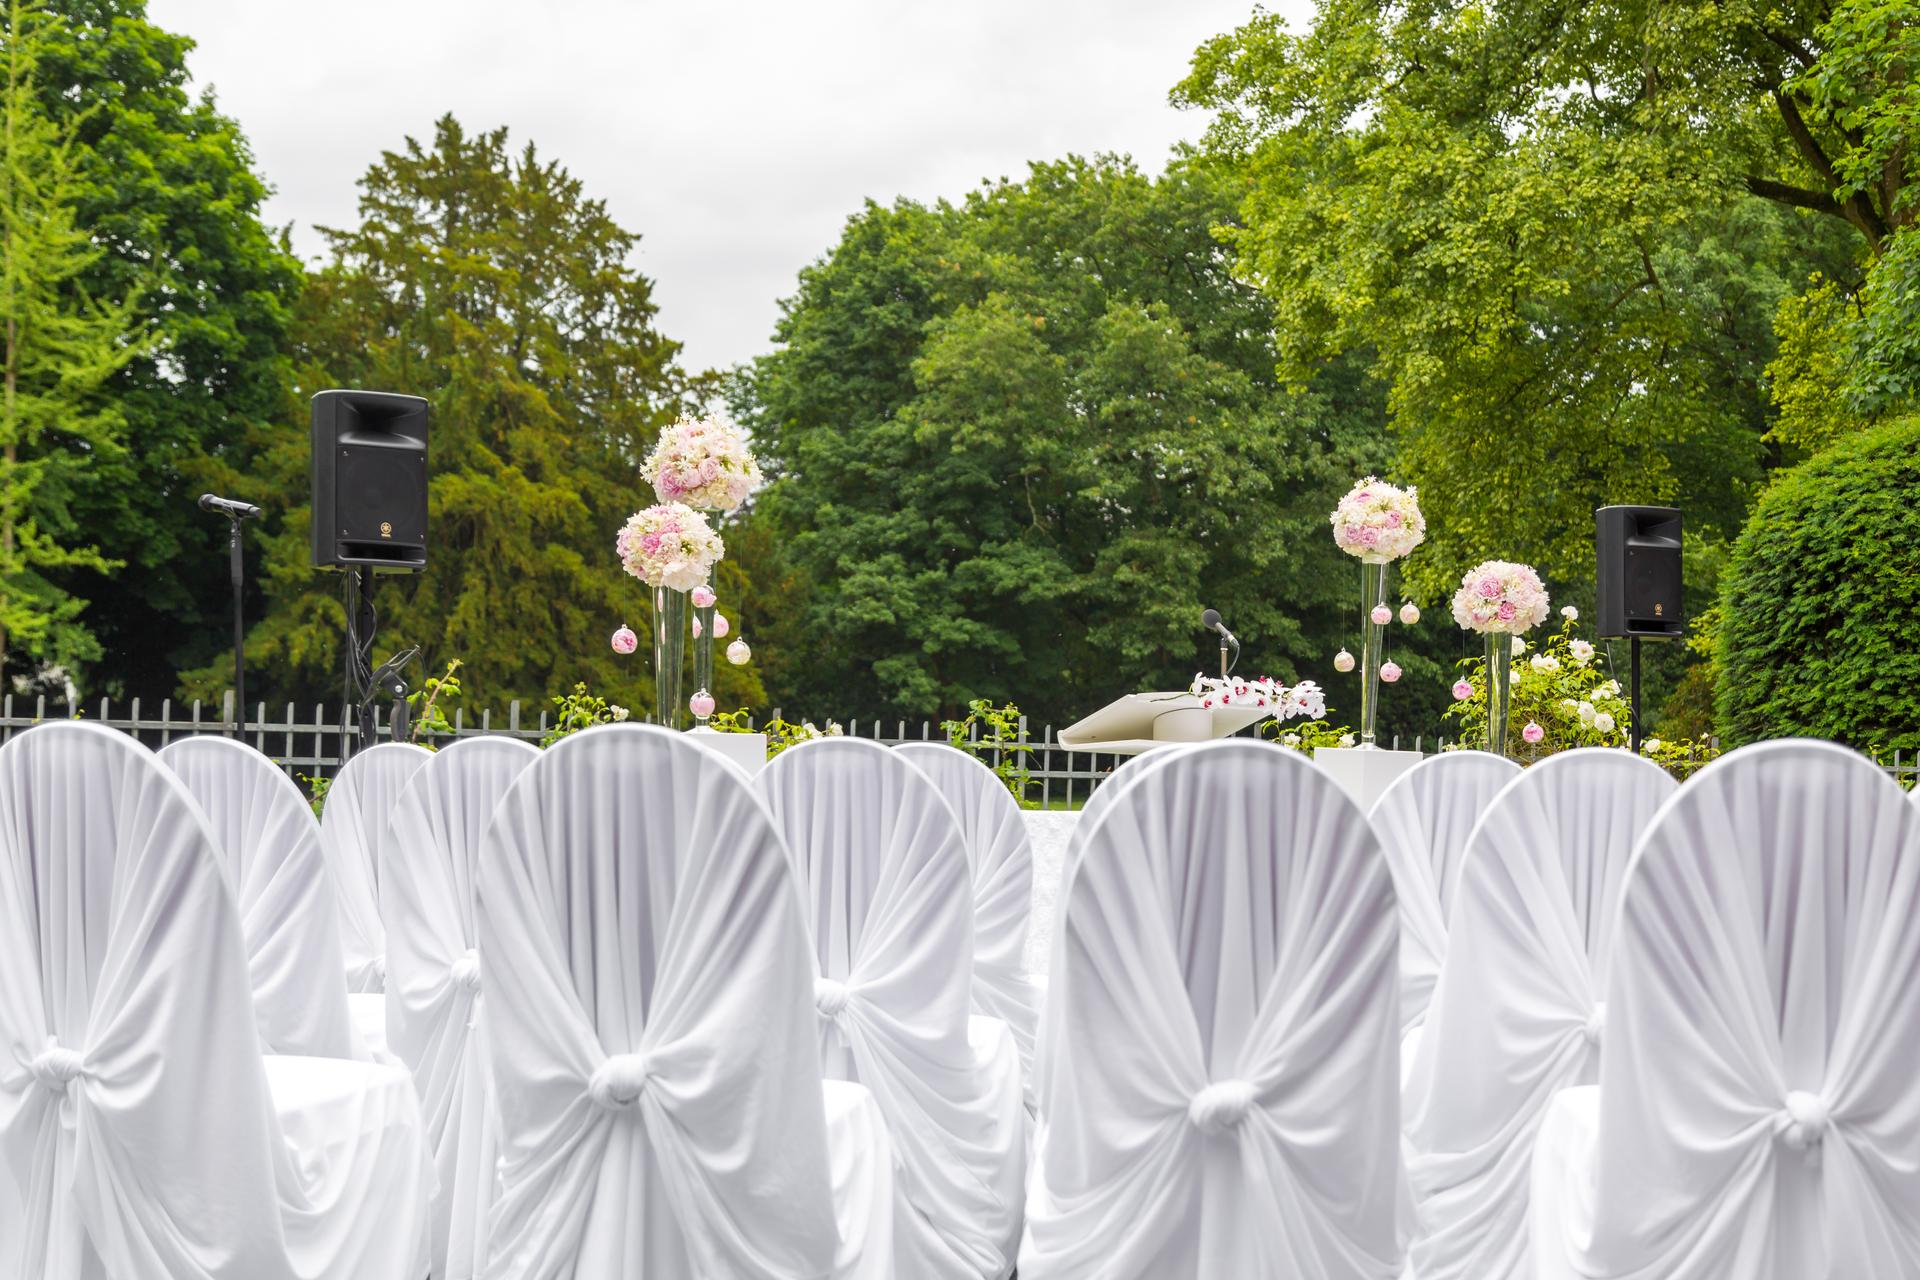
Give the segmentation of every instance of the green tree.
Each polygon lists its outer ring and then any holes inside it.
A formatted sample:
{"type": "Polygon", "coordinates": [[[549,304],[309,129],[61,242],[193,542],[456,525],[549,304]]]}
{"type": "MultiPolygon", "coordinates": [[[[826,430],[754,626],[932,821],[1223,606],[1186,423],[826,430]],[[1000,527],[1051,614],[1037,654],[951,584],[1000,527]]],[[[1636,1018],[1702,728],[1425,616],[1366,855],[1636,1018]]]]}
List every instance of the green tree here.
{"type": "Polygon", "coordinates": [[[1276,309],[1281,373],[1299,381],[1331,355],[1365,345],[1379,354],[1372,370],[1387,382],[1404,472],[1432,498],[1432,549],[1408,569],[1427,598],[1437,598],[1463,566],[1492,552],[1531,559],[1560,580],[1591,577],[1591,508],[1607,501],[1678,501],[1696,528],[1723,538],[1736,530],[1770,457],[1762,373],[1775,348],[1769,318],[1814,268],[1845,277],[1907,217],[1905,170],[1883,165],[1873,183],[1842,184],[1854,146],[1847,96],[1812,81],[1838,38],[1820,5],[1742,0],[1708,6],[1649,0],[1622,6],[1325,0],[1311,29],[1295,35],[1270,14],[1201,47],[1177,99],[1218,110],[1208,147],[1245,168],[1251,186],[1239,218],[1221,229],[1276,309]]]}
{"type": "Polygon", "coordinates": [[[38,61],[60,22],[32,4],[11,0],[6,14],[4,99],[0,104],[0,318],[4,326],[3,381],[0,385],[0,664],[10,652],[31,661],[72,662],[98,656],[99,645],[81,618],[87,602],[54,579],[64,569],[110,570],[113,565],[91,541],[93,531],[75,515],[75,494],[90,469],[120,453],[121,418],[103,388],[144,345],[132,297],[94,299],[79,282],[103,253],[76,215],[82,184],[73,130],[48,117],[38,94],[38,61]]]}
{"type": "Polygon", "coordinates": [[[74,300],[136,297],[135,315],[152,340],[113,371],[105,389],[122,423],[122,451],[95,457],[71,494],[71,511],[103,553],[127,567],[97,591],[91,567],[74,567],[51,574],[67,591],[93,596],[85,617],[105,654],[89,681],[114,694],[172,692],[179,670],[216,658],[228,644],[229,587],[224,567],[227,527],[196,510],[193,500],[203,490],[231,492],[273,508],[284,495],[265,486],[254,459],[263,426],[289,420],[288,318],[302,278],[299,263],[258,217],[267,192],[239,126],[218,111],[210,93],[188,93],[190,40],[160,29],[147,19],[145,0],[49,0],[46,11],[65,19],[48,27],[39,60],[38,101],[72,138],[74,220],[99,251],[63,288],[74,300]]]}
{"type": "MultiPolygon", "coordinates": [[[[505,129],[470,135],[450,115],[437,122],[432,138],[385,153],[361,180],[360,225],[326,232],[332,261],[309,282],[294,324],[297,385],[302,396],[336,385],[422,394],[431,401],[429,568],[422,574],[381,578],[377,589],[382,650],[418,643],[429,670],[460,657],[467,704],[498,707],[514,697],[535,702],[579,679],[641,714],[650,707],[643,658],[613,655],[607,637],[624,621],[643,631],[648,608],[644,588],[624,576],[612,549],[615,532],[630,510],[652,500],[636,470],[661,426],[704,391],[676,365],[678,346],[655,329],[651,283],[630,265],[639,236],[618,225],[564,168],[527,147],[511,151],[505,129]]],[[[280,697],[336,697],[343,620],[336,577],[310,569],[305,506],[266,523],[266,614],[248,644],[280,697]]],[[[273,433],[267,475],[280,492],[300,492],[308,470],[305,429],[284,420],[273,433]]],[[[752,671],[723,665],[722,703],[760,700],[752,671]]],[[[216,661],[191,682],[202,693],[219,689],[225,669],[216,661]]]]}
{"type": "Polygon", "coordinates": [[[960,714],[972,701],[1017,702],[1034,716],[1061,723],[1129,689],[1181,686],[1214,660],[1196,625],[1201,604],[1218,605],[1236,624],[1254,668],[1332,683],[1331,660],[1357,596],[1358,568],[1332,546],[1326,519],[1340,491],[1387,460],[1379,389],[1352,359],[1329,364],[1300,395],[1274,385],[1273,315],[1267,300],[1235,279],[1232,255],[1209,230],[1233,217],[1243,191],[1230,173],[1185,159],[1154,180],[1120,159],[1071,160],[1031,166],[1025,181],[992,183],[957,205],[867,204],[828,255],[805,271],[775,335],[779,347],[748,370],[734,394],[775,479],[754,513],[754,578],[788,582],[782,615],[757,624],[786,653],[769,661],[774,701],[809,714],[960,714]]]}
{"type": "Polygon", "coordinates": [[[1913,605],[1920,590],[1920,419],[1905,417],[1853,434],[1781,475],[1757,505],[1749,525],[1737,541],[1724,580],[1715,635],[1719,670],[1716,707],[1720,732],[1732,743],[1796,734],[1832,738],[1863,749],[1920,749],[1920,650],[1912,641],[1913,605]]]}

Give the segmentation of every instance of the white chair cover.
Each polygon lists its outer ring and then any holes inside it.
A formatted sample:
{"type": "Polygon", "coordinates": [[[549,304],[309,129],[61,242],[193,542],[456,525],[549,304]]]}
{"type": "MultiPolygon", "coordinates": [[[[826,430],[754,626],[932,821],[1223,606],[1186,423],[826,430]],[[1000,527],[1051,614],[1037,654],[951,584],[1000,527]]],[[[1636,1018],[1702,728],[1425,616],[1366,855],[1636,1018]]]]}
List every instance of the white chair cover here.
{"type": "Polygon", "coordinates": [[[998,1025],[990,1022],[1006,1052],[975,1046],[968,1016],[973,923],[968,862],[954,814],[928,780],[904,758],[872,742],[837,737],[806,743],[775,756],[756,782],[793,858],[817,966],[818,1037],[827,1075],[867,1084],[880,1103],[895,1149],[901,1210],[896,1219],[897,1275],[925,1280],[941,1277],[994,1279],[1010,1272],[1018,1239],[1025,1163],[1025,1117],[1017,1052],[998,1025]]]}
{"type": "Polygon", "coordinates": [[[1657,814],[1627,871],[1608,982],[1606,1042],[1597,1087],[1562,1091],[1543,1124],[1534,1169],[1534,1242],[1540,1277],[1657,1277],[1668,1280],[1861,1280],[1920,1275],[1920,816],[1877,765],[1832,744],[1785,739],[1739,750],[1701,770],[1657,814]]]}
{"type": "Polygon", "coordinates": [[[1520,773],[1520,767],[1504,757],[1481,751],[1451,751],[1426,759],[1391,783],[1376,801],[1369,815],[1393,874],[1401,912],[1400,979],[1401,1026],[1405,1032],[1420,1027],[1446,954],[1448,914],[1468,836],[1496,793],[1520,773]]]}
{"type": "Polygon", "coordinates": [[[456,741],[417,770],[398,800],[381,854],[379,894],[387,947],[385,1012],[388,1047],[412,1072],[439,1181],[433,1204],[432,1255],[435,1280],[469,1280],[486,1259],[486,1223],[494,1185],[496,1149],[479,1023],[481,975],[475,919],[476,877],[482,839],[500,797],[541,753],[530,744],[508,737],[474,737],[456,741]]]}
{"type": "Polygon", "coordinates": [[[35,1280],[209,1280],[418,1280],[426,1265],[426,1165],[416,1104],[403,1073],[362,1063],[295,1057],[261,1058],[240,919],[204,817],[181,782],[133,739],[98,725],[68,722],[40,726],[0,747],[0,1152],[24,1198],[24,1230],[0,1240],[0,1271],[35,1280]]]}
{"type": "Polygon", "coordinates": [[[1138,775],[1108,803],[1070,872],[1044,1023],[1046,1094],[1018,1272],[1023,1280],[1235,1277],[1394,1278],[1401,1268],[1395,898],[1391,878],[1362,812],[1309,762],[1273,745],[1236,739],[1193,747],[1138,775]]]}
{"type": "Polygon", "coordinates": [[[502,1188],[494,1205],[487,1276],[499,1280],[622,1277],[887,1277],[891,1260],[891,1159],[878,1110],[864,1091],[839,1089],[823,1105],[806,940],[784,848],[741,776],[683,736],[648,725],[611,725],[572,735],[546,752],[506,791],[482,844],[477,912],[489,1053],[499,1106],[502,1188]]]}
{"type": "Polygon", "coordinates": [[[357,1045],[349,1018],[345,983],[339,979],[343,963],[332,891],[319,848],[319,826],[306,799],[287,775],[258,751],[235,739],[205,735],[177,740],[159,753],[159,760],[178,776],[201,807],[234,891],[247,953],[256,1019],[263,1047],[270,1053],[339,1058],[357,1057],[357,1045]]]}
{"type": "Polygon", "coordinates": [[[978,1013],[1003,1020],[1013,1034],[1021,1059],[1028,1103],[1032,1104],[1031,1076],[1035,1036],[1042,993],[1025,970],[1025,950],[1032,894],[1033,866],[1032,851],[1019,804],[990,767],[970,754],[940,742],[908,743],[895,749],[931,780],[955,813],[972,866],[974,925],[972,1008],[978,1013]]]}
{"type": "Polygon", "coordinates": [[[321,817],[321,847],[334,888],[349,991],[357,993],[381,993],[384,989],[386,940],[379,907],[379,855],[393,810],[412,775],[431,758],[432,752],[411,744],[385,743],[366,748],[350,759],[330,785],[321,817]]]}
{"type": "Polygon", "coordinates": [[[1548,1104],[1558,1089],[1594,1080],[1605,1016],[1601,1001],[1622,880],[1631,853],[1654,814],[1677,787],[1670,775],[1643,758],[1619,750],[1585,749],[1556,754],[1513,780],[1492,800],[1467,843],[1449,924],[1450,942],[1403,1099],[1410,1177],[1424,1232],[1412,1246],[1413,1271],[1422,1280],[1521,1280],[1532,1275],[1527,1233],[1528,1188],[1535,1134],[1548,1104]]]}

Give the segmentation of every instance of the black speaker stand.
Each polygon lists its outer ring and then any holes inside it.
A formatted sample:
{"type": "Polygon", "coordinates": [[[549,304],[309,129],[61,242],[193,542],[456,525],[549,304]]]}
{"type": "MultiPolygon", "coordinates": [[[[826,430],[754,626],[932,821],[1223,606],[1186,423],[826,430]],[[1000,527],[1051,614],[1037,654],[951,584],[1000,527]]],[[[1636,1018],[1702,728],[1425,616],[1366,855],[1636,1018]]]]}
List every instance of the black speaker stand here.
{"type": "Polygon", "coordinates": [[[1641,700],[1641,636],[1635,635],[1630,638],[1630,706],[1631,710],[1630,747],[1637,755],[1643,739],[1641,700]]]}
{"type": "MultiPolygon", "coordinates": [[[[377,616],[373,602],[373,570],[365,566],[348,566],[346,570],[345,596],[346,630],[345,683],[344,692],[346,705],[356,709],[358,733],[354,748],[371,745],[374,739],[375,715],[371,693],[371,656],[377,631],[377,616]]],[[[342,759],[351,755],[351,749],[343,742],[342,759]]]]}

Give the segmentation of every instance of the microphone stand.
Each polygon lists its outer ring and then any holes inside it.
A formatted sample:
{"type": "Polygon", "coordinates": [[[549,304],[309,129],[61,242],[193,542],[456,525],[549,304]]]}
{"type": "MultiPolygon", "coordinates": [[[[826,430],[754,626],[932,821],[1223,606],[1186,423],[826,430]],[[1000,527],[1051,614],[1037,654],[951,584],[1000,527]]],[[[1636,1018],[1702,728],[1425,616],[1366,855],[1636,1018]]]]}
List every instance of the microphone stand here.
{"type": "Polygon", "coordinates": [[[235,671],[234,677],[236,704],[235,733],[243,742],[245,737],[246,698],[245,692],[243,599],[244,565],[241,516],[230,514],[230,573],[233,596],[233,636],[235,671]]]}

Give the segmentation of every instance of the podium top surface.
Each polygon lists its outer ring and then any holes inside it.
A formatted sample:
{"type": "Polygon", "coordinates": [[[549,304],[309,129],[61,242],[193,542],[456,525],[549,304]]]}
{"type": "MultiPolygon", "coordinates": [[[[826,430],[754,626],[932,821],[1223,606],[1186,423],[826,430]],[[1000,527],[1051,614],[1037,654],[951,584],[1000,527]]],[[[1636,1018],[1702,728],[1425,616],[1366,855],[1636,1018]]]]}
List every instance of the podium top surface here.
{"type": "Polygon", "coordinates": [[[1130,693],[1091,713],[1060,732],[1058,740],[1062,747],[1078,751],[1097,751],[1116,754],[1138,754],[1156,747],[1227,737],[1271,715],[1271,708],[1249,705],[1203,706],[1202,699],[1187,691],[1130,693]]]}

